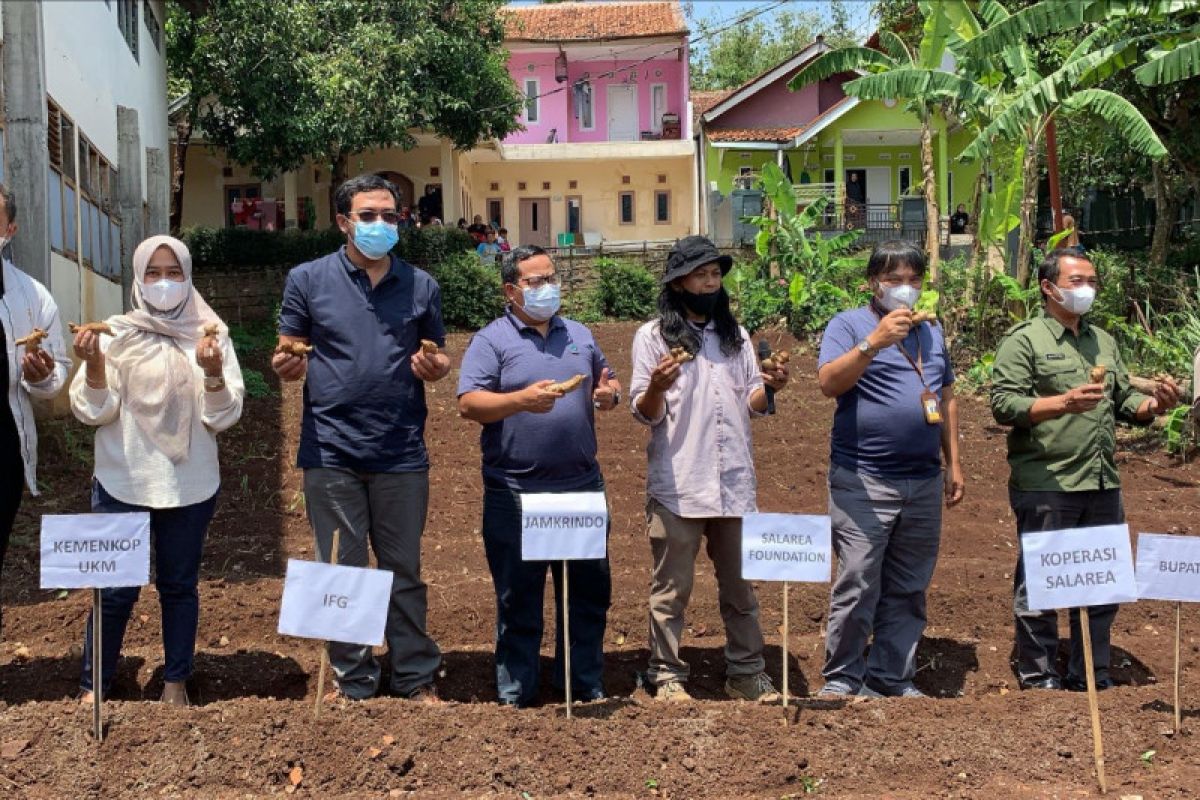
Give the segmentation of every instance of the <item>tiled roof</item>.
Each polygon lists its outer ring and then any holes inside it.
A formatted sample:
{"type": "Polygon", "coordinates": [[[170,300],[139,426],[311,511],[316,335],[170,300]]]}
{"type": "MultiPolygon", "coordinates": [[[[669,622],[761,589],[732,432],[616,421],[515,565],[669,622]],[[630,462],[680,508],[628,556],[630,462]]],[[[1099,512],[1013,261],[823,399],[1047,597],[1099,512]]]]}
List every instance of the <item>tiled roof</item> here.
{"type": "Polygon", "coordinates": [[[564,2],[527,6],[506,6],[502,13],[506,15],[506,40],[555,42],[603,40],[680,35],[687,35],[687,26],[678,2],[564,2]]]}
{"type": "Polygon", "coordinates": [[[690,98],[693,109],[693,130],[698,130],[700,116],[718,103],[728,94],[728,90],[697,90],[690,93],[690,98]]]}
{"type": "Polygon", "coordinates": [[[712,142],[766,142],[781,143],[790,142],[804,130],[804,126],[799,127],[747,128],[710,130],[707,135],[712,142]]]}

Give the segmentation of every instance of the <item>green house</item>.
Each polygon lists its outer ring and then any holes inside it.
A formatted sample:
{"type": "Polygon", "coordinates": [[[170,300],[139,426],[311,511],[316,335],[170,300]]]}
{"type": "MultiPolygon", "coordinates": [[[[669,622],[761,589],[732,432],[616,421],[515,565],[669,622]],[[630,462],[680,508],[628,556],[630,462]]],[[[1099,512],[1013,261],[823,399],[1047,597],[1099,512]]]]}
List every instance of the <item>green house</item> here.
{"type": "MultiPolygon", "coordinates": [[[[726,94],[693,96],[700,137],[701,219],[707,234],[722,242],[746,238],[737,221],[755,202],[755,185],[763,163],[776,162],[796,185],[797,205],[803,206],[824,195],[831,202],[822,227],[828,230],[864,229],[867,242],[899,237],[924,240],[924,204],[918,200],[904,201],[904,197],[918,197],[921,190],[920,121],[905,110],[903,100],[867,101],[847,96],[841,87],[858,73],[841,74],[794,92],[786,86],[802,66],[829,48],[820,38],[793,57],[726,94]]],[[[934,119],[933,142],[939,211],[948,244],[948,218],[959,203],[970,209],[979,165],[958,163],[956,158],[971,140],[967,132],[952,119],[934,119]]]]}

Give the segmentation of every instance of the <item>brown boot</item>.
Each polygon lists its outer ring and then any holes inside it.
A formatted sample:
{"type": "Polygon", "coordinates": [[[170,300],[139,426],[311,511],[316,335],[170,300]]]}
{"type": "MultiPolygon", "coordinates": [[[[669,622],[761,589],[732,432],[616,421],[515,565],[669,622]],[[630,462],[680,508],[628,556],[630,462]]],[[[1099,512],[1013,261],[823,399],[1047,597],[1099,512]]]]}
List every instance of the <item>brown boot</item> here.
{"type": "Polygon", "coordinates": [[[181,681],[177,682],[165,682],[161,698],[161,702],[172,705],[186,707],[190,705],[186,689],[185,683],[181,681]]]}

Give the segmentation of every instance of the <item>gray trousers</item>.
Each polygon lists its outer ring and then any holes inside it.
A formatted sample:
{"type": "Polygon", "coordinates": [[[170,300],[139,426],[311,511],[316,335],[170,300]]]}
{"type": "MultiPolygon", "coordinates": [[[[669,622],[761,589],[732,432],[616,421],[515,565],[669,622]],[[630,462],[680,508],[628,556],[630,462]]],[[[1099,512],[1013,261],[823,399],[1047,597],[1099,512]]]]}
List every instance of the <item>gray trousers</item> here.
{"type": "MultiPolygon", "coordinates": [[[[1049,491],[1021,491],[1010,489],[1010,502],[1017,519],[1018,533],[1055,530],[1123,523],[1125,519],[1120,489],[1063,492],[1049,491]]],[[[1059,646],[1058,617],[1056,610],[1029,611],[1022,552],[1019,544],[1014,579],[1014,615],[1019,679],[1022,685],[1059,676],[1055,663],[1059,646]]],[[[1098,681],[1108,677],[1110,658],[1110,631],[1119,607],[1115,605],[1089,606],[1089,629],[1093,652],[1093,667],[1098,681]]],[[[1085,683],[1085,670],[1078,608],[1069,610],[1070,647],[1067,680],[1081,684],[1085,683]]]]}
{"type": "MultiPolygon", "coordinates": [[[[315,535],[318,558],[329,561],[334,529],[340,530],[338,563],[349,566],[369,567],[368,546],[374,551],[378,568],[393,572],[391,595],[385,631],[390,666],[389,691],[404,696],[432,681],[442,659],[439,648],[426,632],[426,585],[420,578],[421,539],[426,519],[429,489],[428,472],[386,473],[363,473],[331,468],[305,469],[304,484],[307,513],[315,535]]],[[[369,646],[330,641],[327,651],[340,689],[349,697],[363,699],[374,696],[380,688],[381,670],[369,646]]]]}
{"type": "Polygon", "coordinates": [[[717,578],[719,607],[726,631],[726,676],[753,675],[765,670],[764,642],[758,617],[758,605],[753,586],[741,576],[741,541],[742,519],[737,517],[691,518],[679,517],[654,499],[649,504],[649,537],[653,561],[652,567],[649,618],[650,653],[648,679],[657,686],[675,680],[686,681],[690,672],[689,665],[680,657],[680,641],[684,624],[684,616],[693,588],[696,558],[703,538],[717,578]]]}
{"type": "Polygon", "coordinates": [[[832,587],[823,675],[826,680],[843,683],[853,692],[865,684],[884,695],[896,695],[910,684],[916,672],[916,650],[926,624],[926,591],[934,571],[940,542],[943,489],[942,476],[916,480],[873,477],[831,464],[829,480],[833,546],[838,559],[837,575],[832,587]],[[869,657],[863,654],[870,640],[869,657]]]}

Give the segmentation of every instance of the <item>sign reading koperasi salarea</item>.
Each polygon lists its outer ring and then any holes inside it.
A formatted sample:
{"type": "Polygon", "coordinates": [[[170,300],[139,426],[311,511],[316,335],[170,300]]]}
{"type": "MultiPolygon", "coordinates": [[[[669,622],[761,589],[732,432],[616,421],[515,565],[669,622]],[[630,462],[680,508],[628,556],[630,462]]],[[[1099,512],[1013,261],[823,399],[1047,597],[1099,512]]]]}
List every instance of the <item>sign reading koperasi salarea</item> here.
{"type": "Polygon", "coordinates": [[[382,644],[393,579],[391,571],[335,565],[303,560],[288,559],[278,630],[279,634],[374,646],[382,644]]]}
{"type": "Polygon", "coordinates": [[[607,503],[603,492],[521,493],[522,525],[522,558],[527,561],[542,560],[550,561],[563,560],[598,559],[605,557],[608,519],[607,503]]]}
{"type": "Polygon", "coordinates": [[[1138,535],[1137,556],[1137,580],[1139,596],[1144,599],[1170,600],[1185,602],[1200,602],[1200,537],[1144,533],[1138,535]]]}
{"type": "Polygon", "coordinates": [[[1021,538],[1030,610],[1045,610],[1131,602],[1138,598],[1127,525],[1110,525],[1052,531],[1025,533],[1021,538]]]}
{"type": "Polygon", "coordinates": [[[141,586],[149,582],[150,516],[147,512],[101,513],[69,515],[46,515],[42,517],[40,551],[40,586],[45,589],[102,588],[141,586]]]}
{"type": "Polygon", "coordinates": [[[828,582],[831,578],[831,522],[829,516],[771,513],[754,513],[743,516],[742,537],[742,574],[745,579],[804,582],[828,582]]]}

